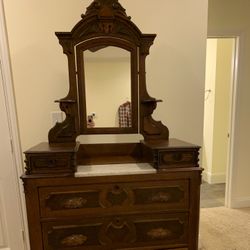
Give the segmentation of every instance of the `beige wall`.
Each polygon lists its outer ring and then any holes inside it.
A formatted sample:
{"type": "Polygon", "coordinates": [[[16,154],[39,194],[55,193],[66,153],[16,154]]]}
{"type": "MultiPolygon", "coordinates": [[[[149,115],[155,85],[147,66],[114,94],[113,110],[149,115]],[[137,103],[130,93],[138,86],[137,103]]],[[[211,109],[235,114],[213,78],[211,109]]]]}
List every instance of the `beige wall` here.
{"type": "Polygon", "coordinates": [[[94,123],[95,121],[95,127],[119,127],[119,123],[118,112],[119,106],[127,101],[131,101],[131,81],[130,60],[122,59],[109,59],[97,62],[96,60],[87,61],[85,64],[85,78],[86,82],[87,104],[87,114],[90,115],[95,112],[94,123]]]}
{"type": "Polygon", "coordinates": [[[250,2],[247,0],[240,0],[236,1],[232,0],[209,0],[208,34],[211,35],[240,35],[240,41],[239,67],[238,78],[238,85],[236,111],[235,136],[233,158],[232,181],[232,197],[233,195],[232,204],[234,206],[250,206],[250,190],[249,185],[250,175],[249,160],[250,138],[250,117],[249,113],[250,101],[249,95],[250,91],[250,77],[249,73],[250,63],[250,17],[249,13],[250,9],[250,2]]]}
{"type": "MultiPolygon", "coordinates": [[[[157,120],[161,120],[169,127],[171,137],[177,137],[202,145],[204,81],[207,11],[207,0],[191,0],[187,1],[177,0],[159,0],[155,1],[149,0],[121,0],[128,13],[144,33],[157,33],[156,41],[151,50],[151,54],[147,62],[147,80],[149,92],[152,96],[164,100],[153,115],[157,120]]],[[[23,150],[41,141],[46,141],[48,131],[51,126],[50,113],[58,108],[53,101],[66,95],[68,88],[68,78],[66,57],[62,54],[62,50],[54,34],[55,31],[69,31],[78,20],[90,1],[77,0],[73,1],[63,0],[58,1],[50,0],[24,0],[20,1],[10,0],[4,0],[12,66],[21,140],[23,150]]]]}

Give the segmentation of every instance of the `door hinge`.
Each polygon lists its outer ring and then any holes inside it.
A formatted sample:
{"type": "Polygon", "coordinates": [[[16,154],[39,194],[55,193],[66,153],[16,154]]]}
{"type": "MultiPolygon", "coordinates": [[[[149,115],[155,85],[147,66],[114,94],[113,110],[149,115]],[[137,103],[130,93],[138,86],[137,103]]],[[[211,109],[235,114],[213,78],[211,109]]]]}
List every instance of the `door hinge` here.
{"type": "Polygon", "coordinates": [[[12,154],[14,151],[13,141],[14,140],[10,139],[11,149],[12,154]]]}
{"type": "Polygon", "coordinates": [[[25,231],[22,229],[21,231],[23,243],[25,247],[25,241],[26,243],[25,236],[25,231]]]}

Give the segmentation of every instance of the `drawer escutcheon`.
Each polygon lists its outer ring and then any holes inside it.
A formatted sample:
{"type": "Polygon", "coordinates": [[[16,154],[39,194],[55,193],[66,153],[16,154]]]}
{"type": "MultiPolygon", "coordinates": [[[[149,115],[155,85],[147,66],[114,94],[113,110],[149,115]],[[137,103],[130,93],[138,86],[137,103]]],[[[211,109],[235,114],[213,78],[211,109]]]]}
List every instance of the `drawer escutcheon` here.
{"type": "Polygon", "coordinates": [[[81,234],[75,234],[71,235],[61,240],[61,245],[65,246],[66,247],[74,247],[83,245],[87,240],[87,237],[85,235],[81,234]]]}
{"type": "Polygon", "coordinates": [[[167,229],[165,229],[161,227],[162,228],[155,228],[149,231],[147,234],[151,239],[156,240],[162,240],[167,238],[172,235],[171,231],[170,231],[167,229]]]}
{"type": "Polygon", "coordinates": [[[64,201],[63,206],[63,208],[68,209],[75,209],[84,208],[84,207],[87,202],[87,200],[81,197],[74,197],[76,198],[71,198],[64,201]]]}
{"type": "Polygon", "coordinates": [[[134,204],[134,192],[129,188],[124,187],[116,184],[117,185],[115,185],[100,192],[99,201],[100,205],[104,208],[108,208],[118,206],[123,206],[128,205],[130,206],[134,204]]]}
{"type": "Polygon", "coordinates": [[[171,196],[169,193],[163,192],[158,192],[157,194],[152,196],[151,200],[153,201],[151,202],[168,202],[170,200],[171,196]]]}

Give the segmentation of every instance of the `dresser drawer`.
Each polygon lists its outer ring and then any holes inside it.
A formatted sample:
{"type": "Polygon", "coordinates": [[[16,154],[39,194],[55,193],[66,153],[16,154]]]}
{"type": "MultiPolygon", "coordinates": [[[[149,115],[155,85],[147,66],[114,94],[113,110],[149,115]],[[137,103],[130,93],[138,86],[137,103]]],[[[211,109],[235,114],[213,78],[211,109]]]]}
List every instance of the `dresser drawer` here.
{"type": "Polygon", "coordinates": [[[198,151],[196,150],[186,150],[170,151],[166,151],[162,150],[164,151],[159,151],[158,156],[158,162],[159,166],[158,167],[159,169],[164,168],[171,168],[190,167],[194,167],[198,166],[198,151]]]}
{"type": "Polygon", "coordinates": [[[107,184],[97,185],[99,184],[56,187],[43,187],[39,189],[39,193],[41,213],[41,217],[69,216],[76,215],[80,215],[83,213],[95,214],[99,212],[108,213],[112,213],[120,210],[130,212],[138,209],[138,211],[147,209],[151,211],[152,209],[157,210],[176,209],[188,209],[189,205],[189,180],[170,180],[172,181],[146,182],[122,183],[107,184]]]}
{"type": "Polygon", "coordinates": [[[188,214],[149,214],[145,215],[137,214],[139,215],[118,216],[93,218],[89,218],[77,220],[67,220],[60,222],[55,222],[43,223],[42,227],[43,233],[45,250],[68,250],[73,249],[78,250],[83,249],[87,250],[104,249],[110,250],[115,249],[134,249],[149,246],[153,249],[162,246],[163,249],[178,247],[186,247],[188,239],[188,214]]]}
{"type": "Polygon", "coordinates": [[[168,248],[161,246],[156,246],[158,247],[154,246],[153,249],[151,245],[150,247],[143,247],[129,248],[115,249],[118,250],[189,250],[189,249],[185,247],[186,248],[180,247],[182,248],[177,247],[179,248],[174,248],[170,247],[172,248],[166,247],[168,248]]]}
{"type": "Polygon", "coordinates": [[[54,173],[58,174],[63,173],[73,173],[75,170],[73,159],[74,158],[72,153],[57,153],[55,154],[41,154],[37,155],[33,154],[27,155],[26,156],[27,171],[31,174],[52,174],[54,173]]]}

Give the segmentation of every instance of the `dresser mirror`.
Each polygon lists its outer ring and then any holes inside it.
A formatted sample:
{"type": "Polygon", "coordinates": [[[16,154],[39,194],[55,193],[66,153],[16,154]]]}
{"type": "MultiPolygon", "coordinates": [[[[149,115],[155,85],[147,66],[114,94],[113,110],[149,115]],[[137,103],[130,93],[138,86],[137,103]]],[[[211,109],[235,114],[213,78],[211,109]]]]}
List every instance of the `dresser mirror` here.
{"type": "Polygon", "coordinates": [[[86,13],[82,15],[82,20],[78,22],[70,32],[56,32],[59,42],[68,58],[69,76],[69,92],[67,96],[57,101],[60,105],[60,109],[65,113],[66,119],[61,123],[57,123],[49,132],[49,144],[64,143],[75,143],[78,136],[82,135],[129,134],[141,134],[145,140],[153,140],[162,139],[167,140],[169,136],[168,128],[159,121],[155,121],[151,116],[159,101],[148,94],[146,86],[146,58],[149,54],[149,50],[156,36],[155,34],[143,34],[127,15],[125,10],[117,0],[95,0],[87,9],[86,13]]]}
{"type": "Polygon", "coordinates": [[[119,133],[121,127],[123,132],[137,132],[136,124],[138,128],[137,116],[138,86],[136,79],[133,79],[133,63],[132,59],[134,56],[130,51],[120,47],[105,45],[97,45],[93,47],[92,43],[90,48],[86,48],[86,44],[82,44],[76,48],[77,60],[79,90],[79,99],[83,101],[80,103],[81,123],[82,128],[90,134],[95,132],[96,128],[99,133],[101,128],[105,128],[104,132],[108,132],[110,129],[114,133],[119,133]],[[137,88],[132,88],[134,84],[137,88]]]}
{"type": "Polygon", "coordinates": [[[84,75],[85,83],[86,105],[86,119],[88,128],[103,127],[131,127],[132,125],[131,118],[132,120],[131,103],[131,69],[130,65],[131,59],[130,52],[114,46],[110,46],[100,49],[97,48],[85,50],[82,57],[84,63],[82,68],[84,75]]]}

